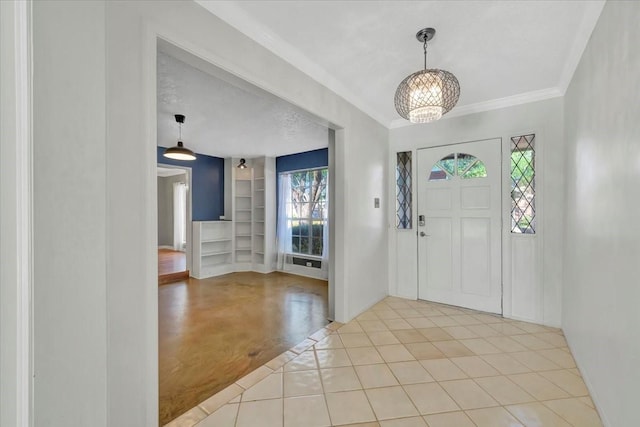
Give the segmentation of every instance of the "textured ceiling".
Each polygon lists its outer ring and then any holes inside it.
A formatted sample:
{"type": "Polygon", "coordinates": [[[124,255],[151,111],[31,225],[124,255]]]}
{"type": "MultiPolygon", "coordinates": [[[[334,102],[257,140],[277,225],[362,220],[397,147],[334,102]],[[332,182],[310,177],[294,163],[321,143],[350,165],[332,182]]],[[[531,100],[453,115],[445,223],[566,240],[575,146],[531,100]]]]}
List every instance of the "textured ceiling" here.
{"type": "Polygon", "coordinates": [[[179,130],[174,114],[184,114],[186,118],[183,128],[183,141],[186,147],[196,152],[219,157],[236,157],[277,156],[328,147],[328,127],[320,121],[298,108],[243,81],[237,79],[193,56],[161,43],[157,63],[157,100],[158,122],[157,134],[159,146],[168,147],[176,145],[179,130]],[[182,60],[176,59],[178,55],[182,60]]]}
{"type": "Polygon", "coordinates": [[[422,68],[422,46],[415,40],[415,33],[425,26],[435,27],[438,33],[429,45],[428,66],[454,72],[461,84],[461,95],[458,106],[448,114],[453,116],[558,96],[564,93],[603,6],[604,1],[478,1],[217,1],[195,0],[210,11],[339,94],[386,126],[392,127],[406,123],[395,111],[392,100],[398,83],[407,75],[422,68]]]}

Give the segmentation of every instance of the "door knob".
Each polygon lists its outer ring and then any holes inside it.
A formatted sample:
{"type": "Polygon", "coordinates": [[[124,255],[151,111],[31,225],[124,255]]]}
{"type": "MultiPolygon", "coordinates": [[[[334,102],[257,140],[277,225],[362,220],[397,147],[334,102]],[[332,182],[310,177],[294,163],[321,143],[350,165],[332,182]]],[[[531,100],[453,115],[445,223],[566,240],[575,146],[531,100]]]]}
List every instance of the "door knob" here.
{"type": "Polygon", "coordinates": [[[420,234],[421,238],[422,237],[428,236],[425,232],[421,231],[420,234]]]}

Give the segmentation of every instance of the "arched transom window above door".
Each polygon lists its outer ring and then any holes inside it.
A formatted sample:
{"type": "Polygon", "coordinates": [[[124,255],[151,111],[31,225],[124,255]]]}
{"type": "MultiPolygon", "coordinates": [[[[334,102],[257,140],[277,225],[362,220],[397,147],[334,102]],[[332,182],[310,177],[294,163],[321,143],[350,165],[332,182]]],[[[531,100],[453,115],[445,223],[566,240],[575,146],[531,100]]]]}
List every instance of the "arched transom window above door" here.
{"type": "Polygon", "coordinates": [[[442,158],[432,166],[428,181],[434,181],[449,180],[458,177],[464,179],[483,178],[487,176],[486,168],[484,163],[473,155],[462,153],[452,153],[442,158]]]}

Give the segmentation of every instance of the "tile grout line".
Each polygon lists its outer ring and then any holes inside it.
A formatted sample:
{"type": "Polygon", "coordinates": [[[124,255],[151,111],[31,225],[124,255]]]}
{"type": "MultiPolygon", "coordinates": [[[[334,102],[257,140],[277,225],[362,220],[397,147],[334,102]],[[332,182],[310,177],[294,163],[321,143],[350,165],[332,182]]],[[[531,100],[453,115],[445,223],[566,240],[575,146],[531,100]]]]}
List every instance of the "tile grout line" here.
{"type": "Polygon", "coordinates": [[[236,413],[234,421],[234,426],[232,427],[237,427],[238,419],[239,419],[240,407],[241,402],[242,404],[242,399],[243,393],[241,393],[240,396],[240,401],[236,410],[236,413]]]}
{"type": "MultiPolygon", "coordinates": [[[[582,426],[577,426],[565,418],[564,416],[548,406],[543,403],[546,402],[562,400],[568,400],[573,399],[571,400],[579,399],[576,397],[570,397],[568,398],[556,399],[552,399],[539,402],[541,403],[548,409],[572,426],[575,427],[580,427],[582,426]]],[[[601,419],[599,413],[598,412],[598,416],[601,421],[601,419]]],[[[595,411],[594,407],[589,409],[594,409],[595,411]]]]}
{"type": "Polygon", "coordinates": [[[316,352],[317,350],[314,344],[313,348],[314,356],[316,363],[317,368],[318,366],[318,374],[320,377],[321,386],[323,391],[323,398],[329,419],[329,422],[331,426],[333,426],[333,422],[326,395],[327,395],[321,370],[318,357],[316,352]]]}

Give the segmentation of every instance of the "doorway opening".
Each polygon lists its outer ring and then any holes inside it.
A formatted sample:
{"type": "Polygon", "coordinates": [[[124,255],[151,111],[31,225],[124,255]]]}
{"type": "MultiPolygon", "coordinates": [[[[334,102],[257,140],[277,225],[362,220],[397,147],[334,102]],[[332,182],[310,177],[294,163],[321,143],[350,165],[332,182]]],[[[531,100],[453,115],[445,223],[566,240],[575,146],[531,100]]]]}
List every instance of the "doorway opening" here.
{"type": "Polygon", "coordinates": [[[191,220],[191,176],[190,169],[166,164],[159,163],[157,169],[158,236],[158,281],[160,285],[188,279],[191,265],[191,238],[188,225],[191,220]]]}
{"type": "Polygon", "coordinates": [[[186,234],[192,238],[186,249],[191,251],[190,278],[161,287],[158,294],[160,422],[165,424],[302,341],[329,323],[333,315],[332,251],[334,196],[332,179],[335,134],[327,122],[163,40],[158,40],[157,65],[157,150],[159,163],[163,147],[175,145],[175,130],[171,119],[176,112],[187,116],[183,133],[185,144],[196,153],[196,161],[192,162],[193,186],[189,186],[193,201],[194,218],[187,221],[186,234]],[[278,232],[278,175],[302,170],[323,170],[318,181],[312,172],[308,183],[297,187],[299,212],[307,212],[308,221],[291,217],[286,237],[278,232]],[[278,243],[285,239],[290,243],[291,251],[280,251],[278,243]],[[319,197],[308,199],[313,189],[319,197]],[[305,249],[304,258],[297,253],[305,249]]]}

